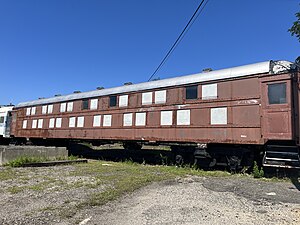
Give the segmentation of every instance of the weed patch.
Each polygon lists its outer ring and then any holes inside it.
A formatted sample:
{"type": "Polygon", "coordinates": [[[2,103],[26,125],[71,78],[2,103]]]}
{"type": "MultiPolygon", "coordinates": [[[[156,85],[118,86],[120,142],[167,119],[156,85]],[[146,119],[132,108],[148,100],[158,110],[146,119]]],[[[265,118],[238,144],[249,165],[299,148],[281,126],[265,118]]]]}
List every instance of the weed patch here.
{"type": "Polygon", "coordinates": [[[259,169],[259,168],[256,161],[254,161],[253,172],[253,177],[256,178],[260,178],[264,177],[264,172],[263,168],[259,169]]]}

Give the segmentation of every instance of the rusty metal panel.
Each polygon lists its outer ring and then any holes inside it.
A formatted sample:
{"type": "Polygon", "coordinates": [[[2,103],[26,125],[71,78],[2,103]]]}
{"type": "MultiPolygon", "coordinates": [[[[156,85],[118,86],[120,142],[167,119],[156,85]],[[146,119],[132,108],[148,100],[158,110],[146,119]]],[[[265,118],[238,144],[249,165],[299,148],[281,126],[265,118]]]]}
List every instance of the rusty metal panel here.
{"type": "Polygon", "coordinates": [[[191,110],[191,124],[195,126],[209,126],[210,117],[209,108],[199,109],[196,108],[191,110]]]}
{"type": "MultiPolygon", "coordinates": [[[[272,76],[265,74],[265,76],[245,78],[242,79],[218,82],[218,98],[209,100],[201,100],[201,83],[198,87],[198,95],[199,99],[191,101],[184,101],[185,92],[185,88],[181,86],[167,90],[167,100],[166,104],[154,104],[141,106],[141,93],[129,93],[129,103],[128,107],[121,108],[117,107],[109,108],[109,98],[106,96],[99,98],[99,103],[98,110],[81,110],[82,100],[78,100],[74,101],[73,112],[60,113],[60,103],[54,104],[54,109],[52,114],[41,115],[41,106],[37,106],[36,116],[25,116],[24,112],[24,108],[20,108],[16,111],[18,120],[14,123],[15,137],[59,138],[95,139],[130,140],[143,140],[192,142],[207,143],[222,143],[263,144],[266,140],[275,138],[288,140],[292,138],[292,116],[290,99],[286,107],[270,106],[266,104],[267,95],[265,89],[268,82],[276,82],[282,80],[290,80],[290,74],[272,76]],[[222,107],[227,107],[227,124],[221,125],[211,125],[211,108],[219,108],[222,107]],[[190,110],[190,125],[186,125],[176,126],[176,112],[181,109],[190,110]],[[168,110],[173,111],[173,124],[169,126],[160,126],[160,116],[162,110],[168,110]],[[69,117],[85,116],[84,128],[69,128],[69,117]],[[135,127],[135,112],[146,112],[146,126],[135,127]],[[131,127],[123,127],[123,117],[124,113],[133,113],[133,123],[131,127]],[[58,128],[48,129],[50,118],[58,118],[62,118],[62,127],[58,128]],[[44,119],[44,124],[43,129],[31,129],[31,124],[33,119],[44,119]],[[103,127],[103,115],[112,115],[112,127],[103,127]],[[102,115],[101,127],[93,127],[93,115],[102,115]],[[28,120],[28,129],[22,129],[22,123],[25,118],[28,120]],[[262,81],[261,85],[258,84],[262,81]]],[[[287,89],[287,93],[291,92],[290,85],[287,89]]]]}
{"type": "Polygon", "coordinates": [[[262,134],[264,139],[269,140],[293,140],[292,120],[291,99],[292,94],[291,93],[291,74],[284,74],[282,75],[274,76],[270,77],[266,77],[261,79],[262,83],[261,82],[262,98],[262,134]],[[277,83],[286,83],[286,103],[280,104],[269,104],[268,93],[268,85],[277,83]]]}
{"type": "Polygon", "coordinates": [[[139,95],[136,93],[131,94],[129,96],[128,103],[128,107],[138,107],[136,106],[140,105],[140,103],[138,97],[139,95]]]}
{"type": "Polygon", "coordinates": [[[232,124],[236,126],[245,127],[260,127],[260,107],[258,103],[255,105],[245,105],[232,107],[232,124]]]}
{"type": "Polygon", "coordinates": [[[233,81],[232,86],[232,97],[233,99],[250,98],[255,97],[259,97],[260,93],[260,83],[258,77],[253,77],[255,78],[251,78],[233,81]]]}
{"type": "Polygon", "coordinates": [[[179,92],[181,91],[180,88],[171,88],[173,89],[168,89],[167,92],[167,104],[178,104],[180,102],[179,97],[179,92]]]}

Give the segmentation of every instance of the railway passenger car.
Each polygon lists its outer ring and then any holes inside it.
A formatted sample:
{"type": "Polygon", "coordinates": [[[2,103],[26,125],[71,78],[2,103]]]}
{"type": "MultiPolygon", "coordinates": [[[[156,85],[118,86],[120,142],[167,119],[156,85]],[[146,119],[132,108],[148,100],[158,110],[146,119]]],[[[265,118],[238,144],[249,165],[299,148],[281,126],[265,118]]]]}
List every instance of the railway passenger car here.
{"type": "Polygon", "coordinates": [[[8,140],[6,139],[10,137],[10,133],[11,117],[11,112],[13,108],[13,106],[11,105],[7,106],[0,106],[0,141],[1,139],[3,143],[5,143],[10,140],[8,140]]]}
{"type": "Polygon", "coordinates": [[[100,142],[123,142],[125,147],[138,147],[142,144],[151,143],[171,145],[172,149],[177,153],[179,158],[186,158],[193,157],[196,163],[206,166],[224,165],[233,168],[238,168],[251,165],[257,157],[263,157],[264,166],[293,167],[299,167],[299,71],[296,64],[286,61],[268,61],[248,65],[184,76],[87,92],[36,100],[18,104],[13,111],[13,121],[11,127],[11,136],[19,140],[30,140],[34,143],[50,140],[85,140],[93,143],[100,142]]]}

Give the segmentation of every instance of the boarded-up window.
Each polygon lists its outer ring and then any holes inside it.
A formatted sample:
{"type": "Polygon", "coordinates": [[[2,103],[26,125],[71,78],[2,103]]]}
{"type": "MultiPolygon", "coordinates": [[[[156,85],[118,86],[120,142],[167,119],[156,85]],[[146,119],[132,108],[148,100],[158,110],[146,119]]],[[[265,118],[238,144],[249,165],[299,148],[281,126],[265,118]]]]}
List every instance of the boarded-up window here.
{"type": "Polygon", "coordinates": [[[93,119],[93,126],[96,127],[100,127],[101,125],[101,115],[95,115],[93,119]]]}
{"type": "Polygon", "coordinates": [[[104,115],[103,124],[104,128],[105,127],[111,126],[112,122],[112,115],[104,115]]]}
{"type": "Polygon", "coordinates": [[[42,106],[42,114],[47,114],[47,105],[43,105],[45,106],[42,106]]]}
{"type": "Polygon", "coordinates": [[[98,99],[91,99],[90,109],[93,110],[97,109],[98,107],[98,99]]]}
{"type": "Polygon", "coordinates": [[[206,85],[202,85],[202,98],[203,100],[210,99],[216,99],[217,97],[217,84],[210,84],[206,85]]]}
{"type": "Polygon", "coordinates": [[[54,128],[55,124],[55,118],[51,118],[49,121],[49,128],[54,128]]]}
{"type": "Polygon", "coordinates": [[[64,103],[61,103],[60,108],[60,112],[66,112],[66,105],[68,104],[64,103]]]}
{"type": "Polygon", "coordinates": [[[211,124],[214,125],[223,125],[227,124],[227,107],[224,107],[220,108],[212,108],[211,111],[211,124]]]}
{"type": "Polygon", "coordinates": [[[32,128],[35,128],[33,129],[37,128],[37,120],[32,120],[32,128]]]}
{"type": "Polygon", "coordinates": [[[43,119],[39,119],[38,122],[38,128],[41,128],[39,129],[43,128],[43,119]]]}
{"type": "Polygon", "coordinates": [[[56,118],[56,128],[61,128],[62,124],[62,118],[56,118]]]}
{"type": "Polygon", "coordinates": [[[190,125],[190,110],[178,110],[177,113],[177,125],[190,125]]]}
{"type": "Polygon", "coordinates": [[[47,110],[48,114],[49,114],[53,113],[53,105],[48,105],[48,112],[47,110]]]}
{"type": "Polygon", "coordinates": [[[134,114],[131,113],[127,113],[123,115],[123,126],[132,126],[132,115],[134,114]]]}
{"type": "Polygon", "coordinates": [[[31,110],[31,115],[35,115],[36,113],[36,107],[32,107],[31,110]]]}
{"type": "Polygon", "coordinates": [[[28,117],[31,113],[31,108],[27,108],[26,110],[26,114],[28,117]]]}
{"type": "Polygon", "coordinates": [[[76,121],[76,117],[70,117],[69,120],[69,127],[75,127],[76,121]]]}
{"type": "Polygon", "coordinates": [[[146,124],[146,113],[144,112],[140,113],[136,113],[136,117],[135,124],[137,126],[145,126],[146,124]]]}
{"type": "Polygon", "coordinates": [[[124,96],[119,96],[119,107],[124,107],[128,106],[128,95],[122,95],[124,96]]]}
{"type": "Polygon", "coordinates": [[[147,105],[152,104],[152,99],[153,93],[151,92],[145,92],[147,93],[142,93],[142,105],[147,105]]]}
{"type": "Polygon", "coordinates": [[[163,91],[155,91],[155,104],[159,104],[166,103],[166,90],[161,90],[163,91]]]}
{"type": "Polygon", "coordinates": [[[24,120],[22,126],[23,129],[26,129],[27,127],[27,120],[24,120]]]}
{"type": "Polygon", "coordinates": [[[172,111],[162,111],[161,114],[161,125],[172,125],[172,121],[173,113],[172,111]]]}
{"type": "Polygon", "coordinates": [[[78,117],[77,120],[77,127],[84,127],[84,117],[82,116],[83,117],[78,117]]]}
{"type": "Polygon", "coordinates": [[[72,112],[73,110],[73,102],[68,102],[67,105],[67,112],[72,112]]]}

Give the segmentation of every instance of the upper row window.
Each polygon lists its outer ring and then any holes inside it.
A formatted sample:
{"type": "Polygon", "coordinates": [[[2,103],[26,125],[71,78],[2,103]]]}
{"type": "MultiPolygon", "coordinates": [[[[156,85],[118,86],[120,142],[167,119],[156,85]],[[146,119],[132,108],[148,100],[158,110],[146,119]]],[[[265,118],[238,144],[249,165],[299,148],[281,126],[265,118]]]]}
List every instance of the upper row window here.
{"type": "Polygon", "coordinates": [[[4,116],[0,117],[0,124],[4,123],[4,117],[2,117],[4,116]]]}
{"type": "MultiPolygon", "coordinates": [[[[216,84],[205,84],[207,85],[202,85],[202,89],[201,98],[204,100],[211,99],[215,99],[217,98],[218,90],[218,85],[216,84]]],[[[189,86],[185,88],[186,99],[198,99],[198,85],[193,85],[195,86],[189,86]]]]}
{"type": "Polygon", "coordinates": [[[186,99],[197,99],[198,97],[198,86],[196,85],[197,86],[192,86],[186,87],[186,99]]]}
{"type": "MultiPolygon", "coordinates": [[[[163,90],[159,91],[155,91],[154,93],[154,97],[155,95],[154,100],[155,104],[161,104],[166,103],[166,90],[163,90]]],[[[148,105],[153,103],[152,96],[153,98],[153,92],[144,92],[146,93],[142,93],[142,105],[148,105]]]]}
{"type": "Polygon", "coordinates": [[[268,94],[269,104],[282,104],[287,103],[286,94],[286,84],[285,82],[283,83],[269,84],[268,87],[268,94]]]}
{"type": "Polygon", "coordinates": [[[128,106],[128,95],[125,95],[119,96],[119,101],[116,100],[118,100],[117,96],[113,95],[114,96],[109,96],[109,106],[112,107],[113,107],[117,106],[117,102],[119,107],[124,107],[128,106]]]}
{"type": "Polygon", "coordinates": [[[33,108],[27,108],[26,111],[26,116],[33,115],[37,114],[36,113],[36,107],[31,107],[33,108]]]}
{"type": "Polygon", "coordinates": [[[53,105],[46,105],[42,106],[42,114],[48,114],[46,113],[50,114],[53,113],[53,105]]]}
{"type": "Polygon", "coordinates": [[[84,110],[89,108],[89,101],[90,100],[86,99],[82,101],[82,109],[84,110]]]}
{"type": "Polygon", "coordinates": [[[110,103],[109,101],[109,106],[112,107],[116,106],[117,104],[117,96],[110,96],[109,99],[110,103]]]}

